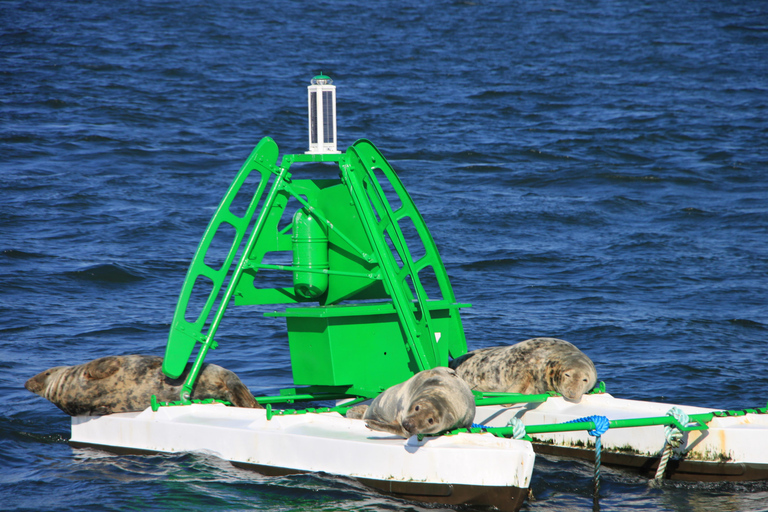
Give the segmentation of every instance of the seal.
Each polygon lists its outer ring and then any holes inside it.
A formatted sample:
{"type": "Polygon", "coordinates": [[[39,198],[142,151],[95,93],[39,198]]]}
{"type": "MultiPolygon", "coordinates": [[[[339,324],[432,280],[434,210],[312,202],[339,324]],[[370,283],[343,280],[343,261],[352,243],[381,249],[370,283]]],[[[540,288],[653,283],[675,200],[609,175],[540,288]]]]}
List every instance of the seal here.
{"type": "Polygon", "coordinates": [[[593,388],[597,381],[597,370],[590,358],[569,342],[557,338],[537,337],[509,346],[490,347],[473,351],[451,361],[449,366],[476,391],[534,394],[556,391],[569,401],[579,403],[582,395],[593,388]]]}
{"type": "Polygon", "coordinates": [[[405,382],[392,386],[376,397],[365,411],[362,417],[369,429],[391,433],[407,438],[416,434],[428,434],[470,426],[475,416],[475,403],[474,396],[466,382],[459,378],[454,370],[446,367],[438,367],[419,372],[405,382]]]}
{"type": "MultiPolygon", "coordinates": [[[[156,396],[158,401],[166,402],[179,400],[181,388],[193,364],[188,364],[183,374],[177,379],[171,379],[164,375],[161,369],[163,358],[158,356],[134,355],[108,356],[75,366],[62,366],[51,368],[29,379],[25,384],[26,389],[47,399],[67,414],[72,416],[89,415],[103,415],[121,412],[141,411],[149,407],[152,395],[156,396]]],[[[201,400],[211,398],[227,401],[238,407],[260,408],[247,388],[233,372],[214,364],[204,364],[193,387],[191,398],[201,400]]]]}

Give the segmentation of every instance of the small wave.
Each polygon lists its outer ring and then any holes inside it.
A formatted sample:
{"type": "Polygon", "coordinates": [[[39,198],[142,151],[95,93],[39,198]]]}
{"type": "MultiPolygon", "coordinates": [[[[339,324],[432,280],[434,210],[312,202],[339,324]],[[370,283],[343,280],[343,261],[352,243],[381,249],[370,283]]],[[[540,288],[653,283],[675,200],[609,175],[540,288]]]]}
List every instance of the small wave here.
{"type": "Polygon", "coordinates": [[[606,174],[603,174],[601,177],[608,180],[613,181],[627,181],[631,182],[638,181],[660,181],[663,179],[659,176],[647,175],[640,176],[634,175],[606,174]]]}
{"type": "Polygon", "coordinates": [[[68,102],[58,98],[50,98],[42,102],[43,105],[53,108],[57,109],[64,108],[69,106],[68,102]]]}
{"type": "Polygon", "coordinates": [[[722,151],[716,151],[709,153],[705,154],[702,160],[705,162],[716,162],[729,161],[733,159],[735,155],[728,151],[720,150],[722,151]]]}
{"type": "Polygon", "coordinates": [[[762,330],[766,328],[766,325],[760,322],[755,321],[747,319],[732,319],[728,322],[738,326],[762,330]]]}
{"type": "Polygon", "coordinates": [[[558,154],[539,149],[531,148],[526,151],[525,156],[538,160],[558,161],[563,160],[573,160],[572,156],[565,154],[558,154]]]}
{"type": "Polygon", "coordinates": [[[470,99],[479,100],[484,100],[488,99],[495,100],[502,98],[510,98],[508,97],[516,98],[521,96],[523,94],[519,91],[511,91],[491,90],[487,90],[476,94],[470,95],[470,99]]]}
{"type": "Polygon", "coordinates": [[[79,140],[90,142],[119,142],[117,139],[101,135],[95,134],[89,134],[84,136],[79,140]]]}
{"type": "Polygon", "coordinates": [[[703,210],[693,207],[687,207],[682,209],[682,212],[689,215],[709,215],[710,213],[705,210],[703,210]]]}
{"type": "Polygon", "coordinates": [[[164,332],[167,331],[168,325],[131,323],[132,324],[124,324],[104,329],[99,329],[80,333],[75,335],[75,337],[90,337],[108,335],[106,336],[119,335],[131,335],[151,333],[151,332],[160,330],[164,332]]]}
{"type": "Polygon", "coordinates": [[[132,271],[118,264],[102,264],[79,270],[67,272],[64,274],[79,280],[117,283],[123,283],[139,281],[145,278],[136,271],[132,271]]]}
{"type": "Polygon", "coordinates": [[[508,268],[520,262],[517,258],[503,258],[499,259],[482,260],[461,264],[460,268],[467,270],[478,270],[493,269],[508,268]]]}
{"type": "Polygon", "coordinates": [[[19,250],[13,249],[6,249],[1,251],[0,250],[0,255],[8,258],[17,259],[24,259],[43,258],[47,255],[36,253],[31,253],[19,250]]]}
{"type": "Polygon", "coordinates": [[[725,30],[729,30],[751,32],[757,32],[759,33],[764,32],[768,32],[768,26],[752,26],[741,24],[735,24],[731,23],[733,24],[728,24],[723,27],[725,30]]]}

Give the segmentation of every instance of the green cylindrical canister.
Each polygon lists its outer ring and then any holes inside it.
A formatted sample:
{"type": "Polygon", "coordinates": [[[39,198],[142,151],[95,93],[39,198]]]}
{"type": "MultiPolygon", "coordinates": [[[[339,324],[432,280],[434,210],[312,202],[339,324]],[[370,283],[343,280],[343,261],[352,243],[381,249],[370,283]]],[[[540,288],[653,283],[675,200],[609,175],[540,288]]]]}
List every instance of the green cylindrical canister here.
{"type": "Polygon", "coordinates": [[[327,227],[314,216],[303,209],[299,209],[294,215],[292,233],[293,266],[307,269],[312,271],[294,271],[293,276],[294,292],[304,298],[311,299],[318,298],[328,289],[328,274],[321,272],[329,268],[328,244],[327,227]]]}

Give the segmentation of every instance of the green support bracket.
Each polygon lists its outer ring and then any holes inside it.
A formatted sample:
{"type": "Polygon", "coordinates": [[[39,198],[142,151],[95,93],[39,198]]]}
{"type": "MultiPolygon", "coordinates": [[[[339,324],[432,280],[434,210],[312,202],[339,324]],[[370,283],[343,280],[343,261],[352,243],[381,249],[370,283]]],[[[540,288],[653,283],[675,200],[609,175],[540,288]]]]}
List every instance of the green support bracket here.
{"type": "MultiPolygon", "coordinates": [[[[187,404],[194,384],[208,350],[215,347],[214,336],[232,294],[237,279],[243,268],[243,261],[241,260],[222,297],[220,295],[228,272],[252,219],[257,205],[273,174],[277,175],[269,194],[272,198],[280,184],[287,176],[286,169],[276,167],[278,152],[277,146],[271,138],[263,138],[243,165],[216,211],[204,234],[188,271],[174,315],[163,365],[163,372],[171,378],[177,378],[183,373],[196,342],[200,341],[202,345],[185,382],[182,387],[181,400],[187,404]],[[205,263],[205,256],[218,229],[224,222],[235,228],[236,234],[222,267],[216,271],[205,263]],[[232,213],[230,208],[234,199],[253,170],[261,173],[261,179],[243,218],[232,213]],[[199,277],[203,277],[212,281],[211,290],[200,314],[191,323],[186,317],[192,290],[199,277]],[[215,302],[221,297],[213,319],[205,333],[203,331],[215,302]]],[[[247,245],[252,245],[258,234],[259,226],[264,224],[261,214],[247,245]]]]}

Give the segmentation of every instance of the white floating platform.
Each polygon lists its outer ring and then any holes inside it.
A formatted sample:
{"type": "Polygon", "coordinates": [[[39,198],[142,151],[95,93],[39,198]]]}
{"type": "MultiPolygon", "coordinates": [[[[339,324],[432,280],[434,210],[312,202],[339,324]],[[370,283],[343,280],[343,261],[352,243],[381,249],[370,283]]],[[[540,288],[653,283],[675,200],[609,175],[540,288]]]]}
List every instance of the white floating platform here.
{"type": "MultiPolygon", "coordinates": [[[[748,413],[736,416],[714,417],[707,425],[709,429],[686,432],[683,438],[684,443],[675,453],[667,467],[666,478],[705,481],[768,480],[768,414],[748,413]]],[[[578,405],[557,397],[549,398],[546,402],[514,405],[509,407],[489,406],[478,408],[475,423],[496,427],[506,426],[511,417],[518,417],[527,425],[562,423],[579,418],[595,415],[605,416],[610,420],[620,420],[666,416],[671,407],[677,407],[689,415],[709,413],[717,410],[697,407],[620,399],[605,393],[584,396],[578,405]]],[[[665,440],[664,426],[612,428],[601,436],[603,464],[630,467],[652,476],[658,466],[665,440]]],[[[535,452],[590,460],[594,460],[594,438],[585,431],[533,435],[535,452]]]]}
{"type": "Polygon", "coordinates": [[[487,434],[462,434],[450,436],[405,439],[366,428],[363,421],[344,418],[337,413],[313,413],[275,416],[267,420],[265,410],[229,407],[219,404],[193,404],[186,406],[161,407],[156,413],[149,408],[141,412],[92,417],[73,417],[71,444],[76,447],[95,447],[119,453],[170,453],[204,451],[230,461],[237,466],[250,468],[269,475],[309,472],[324,472],[354,478],[371,487],[403,498],[445,504],[465,504],[494,506],[501,510],[519,510],[528,494],[535,457],[530,442],[500,438],[487,434]]]}
{"type": "MultiPolygon", "coordinates": [[[[533,434],[534,442],[500,438],[488,433],[405,439],[365,428],[363,421],[347,419],[335,412],[277,415],[268,420],[265,409],[246,409],[214,404],[195,404],[104,416],[72,418],[72,446],[93,447],[119,453],[155,453],[206,452],[268,476],[317,471],[349,477],[388,494],[407,499],[452,505],[469,504],[514,511],[523,505],[531,482],[535,452],[594,460],[594,438],[584,431],[533,434]]],[[[684,442],[667,466],[666,478],[708,481],[737,480],[768,480],[768,414],[749,413],[712,418],[707,429],[685,432],[684,442]]],[[[620,420],[666,416],[673,405],[613,398],[610,394],[585,395],[578,405],[554,396],[541,403],[478,407],[475,422],[490,427],[504,427],[513,416],[521,419],[526,425],[556,424],[594,415],[620,420]]],[[[611,428],[601,436],[603,464],[630,467],[652,476],[657,468],[665,441],[664,426],[611,428]]],[[[711,413],[711,409],[678,405],[688,415],[711,413]]]]}

